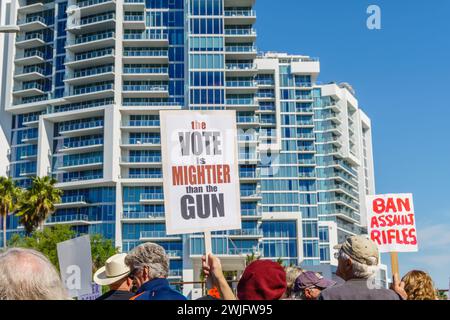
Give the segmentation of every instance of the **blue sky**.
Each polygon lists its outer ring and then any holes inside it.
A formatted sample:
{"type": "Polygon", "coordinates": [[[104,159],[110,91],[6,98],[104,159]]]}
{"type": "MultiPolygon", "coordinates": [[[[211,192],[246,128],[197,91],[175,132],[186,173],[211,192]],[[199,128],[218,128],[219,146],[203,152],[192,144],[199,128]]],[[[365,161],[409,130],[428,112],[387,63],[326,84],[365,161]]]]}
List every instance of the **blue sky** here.
{"type": "MultiPolygon", "coordinates": [[[[320,58],[322,70],[319,81],[349,82],[355,89],[361,106],[372,120],[376,183],[377,193],[413,193],[414,197],[420,249],[419,253],[400,253],[400,266],[402,275],[413,268],[429,271],[439,288],[448,288],[450,273],[450,100],[447,96],[450,91],[450,25],[448,21],[450,14],[450,0],[415,1],[399,0],[348,0],[344,1],[324,0],[257,0],[257,14],[258,48],[262,51],[274,51],[308,55],[320,58]],[[366,8],[373,3],[381,7],[382,30],[369,30],[366,26],[366,8]]],[[[389,256],[383,255],[383,262],[389,264],[389,256]]]]}

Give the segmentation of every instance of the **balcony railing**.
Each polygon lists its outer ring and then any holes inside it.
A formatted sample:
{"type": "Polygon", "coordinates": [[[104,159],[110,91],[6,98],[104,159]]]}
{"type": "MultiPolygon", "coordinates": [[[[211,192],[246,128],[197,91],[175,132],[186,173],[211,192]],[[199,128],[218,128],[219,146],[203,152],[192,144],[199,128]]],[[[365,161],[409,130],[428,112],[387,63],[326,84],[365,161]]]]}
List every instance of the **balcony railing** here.
{"type": "Polygon", "coordinates": [[[256,65],[251,63],[227,63],[226,65],[226,69],[229,70],[256,70],[256,65]]]}
{"type": "Polygon", "coordinates": [[[121,159],[123,163],[160,163],[162,160],[161,156],[130,156],[128,157],[124,157],[121,159]]]}
{"type": "Polygon", "coordinates": [[[251,53],[256,52],[256,47],[254,46],[226,46],[226,52],[236,52],[251,53]]]}
{"type": "Polygon", "coordinates": [[[124,212],[123,215],[123,219],[147,219],[164,218],[165,216],[164,212],[153,213],[149,212],[124,212]]]}
{"type": "Polygon", "coordinates": [[[83,0],[85,1],[80,1],[76,3],[77,6],[81,8],[89,6],[91,6],[108,2],[114,2],[111,0],[83,0]]]}
{"type": "Polygon", "coordinates": [[[124,50],[124,56],[145,57],[167,57],[168,55],[168,51],[166,50],[153,50],[145,49],[143,50],[124,50]]]}
{"type": "Polygon", "coordinates": [[[72,78],[78,78],[92,76],[107,73],[114,72],[114,66],[112,65],[108,65],[110,66],[105,66],[94,68],[86,69],[74,72],[73,77],[67,77],[68,79],[72,78]]]}
{"type": "Polygon", "coordinates": [[[226,100],[227,105],[256,105],[256,104],[255,100],[250,98],[251,99],[241,98],[243,99],[235,98],[231,98],[226,100]]]}
{"type": "Polygon", "coordinates": [[[252,17],[256,16],[256,12],[253,10],[225,10],[225,16],[228,17],[252,17]]]}
{"type": "Polygon", "coordinates": [[[45,42],[43,33],[39,32],[33,32],[35,33],[30,33],[20,36],[17,37],[16,41],[19,42],[36,39],[39,39],[45,42]]]}
{"type": "Polygon", "coordinates": [[[145,194],[141,194],[140,196],[140,200],[142,201],[151,200],[163,200],[164,198],[164,194],[162,193],[149,193],[145,194]]]}
{"type": "Polygon", "coordinates": [[[225,29],[225,35],[256,35],[256,31],[253,29],[237,28],[239,29],[225,29]]]}
{"type": "Polygon", "coordinates": [[[145,173],[141,173],[139,174],[128,174],[123,177],[123,178],[128,179],[161,179],[162,177],[162,173],[151,173],[147,174],[145,173]]]}
{"type": "Polygon", "coordinates": [[[83,122],[71,124],[63,124],[59,126],[59,132],[75,131],[76,130],[87,129],[92,128],[103,127],[104,123],[103,120],[97,120],[93,121],[83,122]]]}
{"type": "Polygon", "coordinates": [[[90,86],[86,87],[77,88],[73,88],[72,93],[72,95],[78,95],[92,93],[96,92],[109,90],[113,90],[114,86],[111,82],[110,84],[106,84],[90,86]]]}
{"type": "Polygon", "coordinates": [[[62,149],[69,148],[77,148],[91,146],[102,145],[103,143],[103,138],[100,138],[96,139],[83,140],[75,141],[69,141],[64,143],[62,149]]]}
{"type": "Polygon", "coordinates": [[[127,40],[168,40],[168,34],[160,33],[150,33],[147,32],[143,33],[124,33],[124,39],[127,40]]]}
{"type": "Polygon", "coordinates": [[[259,196],[256,190],[241,190],[240,193],[241,197],[257,197],[259,196]]]}
{"type": "MultiPolygon", "coordinates": [[[[114,38],[115,34],[115,32],[109,31],[111,32],[106,32],[95,34],[86,35],[77,37],[75,40],[75,44],[79,44],[96,41],[110,38],[114,38]]],[[[73,43],[68,43],[69,45],[73,43]]]]}
{"type": "Polygon", "coordinates": [[[83,202],[87,202],[85,196],[83,195],[78,195],[74,196],[63,196],[61,199],[61,203],[63,204],[78,203],[83,202]]]}
{"type": "Polygon", "coordinates": [[[247,81],[243,80],[241,81],[226,81],[226,86],[229,87],[256,87],[257,85],[258,84],[254,81],[247,81]]]}
{"type": "Polygon", "coordinates": [[[168,74],[169,71],[167,67],[124,67],[123,72],[126,74],[168,74]]]}
{"type": "Polygon", "coordinates": [[[64,160],[62,166],[63,167],[70,167],[82,165],[96,164],[100,164],[103,163],[103,157],[101,156],[96,156],[98,157],[93,157],[77,159],[64,160]]]}
{"type": "Polygon", "coordinates": [[[229,231],[229,235],[236,236],[263,236],[263,231],[262,229],[258,229],[254,228],[256,229],[249,229],[233,230],[229,231]]]}
{"type": "Polygon", "coordinates": [[[124,17],[124,21],[145,21],[145,19],[144,15],[137,15],[125,14],[124,17]]]}
{"type": "Polygon", "coordinates": [[[166,85],[123,85],[123,91],[135,91],[140,92],[138,91],[153,92],[157,92],[168,91],[168,86],[166,85]]]}
{"type": "Polygon", "coordinates": [[[159,138],[153,137],[155,138],[130,138],[127,140],[125,140],[125,144],[137,145],[144,144],[159,144],[161,143],[161,139],[158,137],[159,138]]]}
{"type": "Polygon", "coordinates": [[[237,116],[237,123],[258,123],[259,121],[258,117],[252,116],[237,116]]]}
{"type": "Polygon", "coordinates": [[[160,120],[127,120],[129,121],[124,121],[122,124],[122,126],[136,127],[159,127],[160,125],[160,120]]]}
{"type": "Polygon", "coordinates": [[[89,59],[96,58],[108,55],[114,55],[114,49],[110,48],[107,49],[97,50],[85,53],[75,55],[75,61],[84,60],[89,59]]]}
{"type": "Polygon", "coordinates": [[[46,221],[46,223],[64,223],[78,221],[89,221],[89,216],[84,214],[73,214],[69,215],[53,215],[49,217],[46,221]]]}
{"type": "Polygon", "coordinates": [[[99,15],[92,17],[90,17],[82,18],[80,22],[81,22],[80,25],[85,25],[103,21],[115,19],[115,13],[111,12],[113,13],[108,13],[99,15]]]}

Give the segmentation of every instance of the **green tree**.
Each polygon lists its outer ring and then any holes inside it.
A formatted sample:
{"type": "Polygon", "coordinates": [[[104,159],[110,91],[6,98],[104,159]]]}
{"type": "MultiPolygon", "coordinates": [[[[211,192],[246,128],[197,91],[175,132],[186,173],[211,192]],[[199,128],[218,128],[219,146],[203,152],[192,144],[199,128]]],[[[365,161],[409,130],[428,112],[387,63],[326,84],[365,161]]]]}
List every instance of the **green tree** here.
{"type": "Polygon", "coordinates": [[[24,227],[27,234],[29,235],[38,228],[42,229],[45,220],[56,211],[55,205],[61,202],[62,190],[55,188],[56,180],[47,176],[45,177],[37,177],[33,178],[31,186],[24,194],[20,203],[20,207],[17,214],[20,218],[19,221],[24,227]]]}
{"type": "Polygon", "coordinates": [[[254,252],[252,250],[252,253],[247,255],[246,258],[246,266],[247,266],[253,262],[260,259],[261,257],[254,252]]]}
{"type": "MultiPolygon", "coordinates": [[[[78,236],[76,232],[68,225],[58,225],[51,227],[47,227],[42,230],[36,230],[29,236],[22,237],[16,233],[10,240],[9,245],[15,247],[20,247],[33,249],[39,251],[49,258],[52,263],[59,271],[59,266],[57,254],[57,243],[72,239],[78,236]]],[[[100,234],[90,235],[91,243],[91,251],[93,263],[93,272],[105,264],[107,259],[118,252],[117,248],[114,247],[112,240],[104,239],[100,234]]]]}
{"type": "Polygon", "coordinates": [[[11,178],[0,177],[0,215],[2,219],[3,229],[3,246],[6,251],[7,245],[7,237],[6,230],[7,218],[9,214],[17,210],[19,201],[22,191],[22,189],[16,186],[14,182],[11,178]]]}

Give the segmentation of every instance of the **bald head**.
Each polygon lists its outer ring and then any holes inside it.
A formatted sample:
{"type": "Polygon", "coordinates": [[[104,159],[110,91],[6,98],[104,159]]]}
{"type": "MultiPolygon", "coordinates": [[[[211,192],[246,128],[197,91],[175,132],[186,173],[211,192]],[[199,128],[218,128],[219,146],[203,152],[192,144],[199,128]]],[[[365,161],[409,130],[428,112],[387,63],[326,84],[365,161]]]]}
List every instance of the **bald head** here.
{"type": "Polygon", "coordinates": [[[58,273],[55,268],[45,256],[35,250],[19,248],[13,248],[0,255],[0,300],[60,300],[68,298],[58,273]]]}

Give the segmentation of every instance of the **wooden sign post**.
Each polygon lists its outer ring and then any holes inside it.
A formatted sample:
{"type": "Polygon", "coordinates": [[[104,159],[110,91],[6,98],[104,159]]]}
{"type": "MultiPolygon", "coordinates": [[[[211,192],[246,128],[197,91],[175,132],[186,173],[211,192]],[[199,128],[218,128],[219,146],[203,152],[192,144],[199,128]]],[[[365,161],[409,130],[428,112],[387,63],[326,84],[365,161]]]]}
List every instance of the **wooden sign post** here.
{"type": "MultiPolygon", "coordinates": [[[[207,266],[209,263],[209,255],[212,254],[212,243],[211,232],[209,231],[205,231],[204,233],[205,253],[207,266]]],[[[208,290],[213,288],[212,275],[211,275],[207,278],[206,285],[206,289],[208,290]]]]}
{"type": "Polygon", "coordinates": [[[391,257],[391,269],[392,275],[396,275],[394,274],[400,275],[399,270],[398,252],[392,252],[390,253],[391,257]]]}

